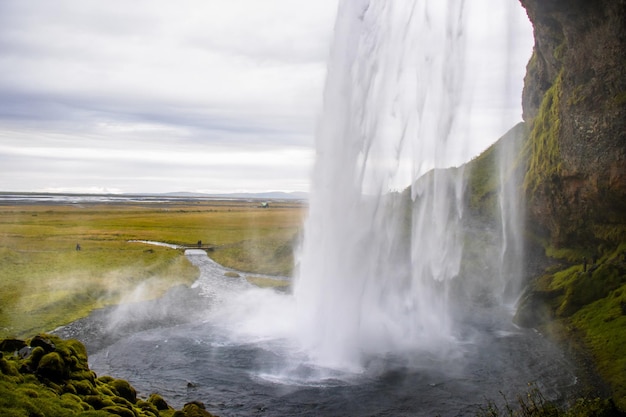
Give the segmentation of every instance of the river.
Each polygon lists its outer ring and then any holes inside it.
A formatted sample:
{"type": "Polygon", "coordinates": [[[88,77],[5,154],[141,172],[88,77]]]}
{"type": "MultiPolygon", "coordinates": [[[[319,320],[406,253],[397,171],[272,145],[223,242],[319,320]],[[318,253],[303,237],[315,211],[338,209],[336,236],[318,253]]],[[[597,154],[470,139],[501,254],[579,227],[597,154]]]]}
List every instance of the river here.
{"type": "Polygon", "coordinates": [[[412,352],[368,358],[360,370],[326,369],[313,364],[289,337],[293,300],[290,294],[270,289],[258,289],[247,283],[244,277],[234,278],[225,276],[226,269],[212,261],[202,250],[187,251],[188,258],[200,268],[201,275],[192,288],[177,288],[160,301],[130,304],[100,311],[57,332],[63,336],[82,339],[88,347],[90,366],[99,375],[110,375],[128,380],[144,398],[157,391],[175,408],[194,400],[205,402],[208,411],[221,416],[472,416],[491,399],[501,405],[505,396],[511,404],[516,402],[516,396],[527,392],[529,382],[538,387],[546,398],[562,402],[577,388],[573,365],[555,346],[535,331],[518,328],[511,323],[511,311],[495,307],[466,314],[454,348],[444,355],[432,355],[425,352],[412,352]]]}

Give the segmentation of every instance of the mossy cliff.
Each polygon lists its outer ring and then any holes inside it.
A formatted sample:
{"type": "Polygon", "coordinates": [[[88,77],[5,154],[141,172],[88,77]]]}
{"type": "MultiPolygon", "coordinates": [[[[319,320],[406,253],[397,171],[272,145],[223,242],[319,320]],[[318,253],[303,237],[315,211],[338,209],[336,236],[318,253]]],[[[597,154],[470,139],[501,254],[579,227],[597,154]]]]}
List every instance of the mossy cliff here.
{"type": "Polygon", "coordinates": [[[528,289],[521,302],[516,318],[519,324],[538,328],[560,339],[578,352],[587,352],[590,365],[609,386],[605,389],[621,409],[626,410],[626,70],[626,0],[521,0],[534,27],[535,44],[533,54],[528,64],[523,95],[523,115],[528,133],[520,158],[527,165],[520,193],[525,193],[527,214],[527,243],[541,259],[527,259],[541,266],[530,274],[528,289]]]}
{"type": "Polygon", "coordinates": [[[198,402],[187,403],[182,410],[174,410],[158,394],[152,394],[146,400],[138,398],[136,391],[128,382],[107,376],[98,377],[88,366],[88,360],[85,346],[76,340],[64,340],[52,335],[42,334],[25,341],[14,339],[0,340],[0,413],[5,417],[65,417],[69,416],[100,417],[112,416],[131,417],[210,417],[203,404],[198,402]]]}
{"type": "Polygon", "coordinates": [[[523,116],[531,131],[528,147],[529,167],[525,181],[532,224],[536,225],[535,232],[549,239],[552,246],[577,247],[626,240],[624,214],[626,210],[626,76],[624,55],[626,57],[626,2],[622,0],[521,0],[534,27],[535,44],[532,58],[528,64],[523,95],[523,116]]]}

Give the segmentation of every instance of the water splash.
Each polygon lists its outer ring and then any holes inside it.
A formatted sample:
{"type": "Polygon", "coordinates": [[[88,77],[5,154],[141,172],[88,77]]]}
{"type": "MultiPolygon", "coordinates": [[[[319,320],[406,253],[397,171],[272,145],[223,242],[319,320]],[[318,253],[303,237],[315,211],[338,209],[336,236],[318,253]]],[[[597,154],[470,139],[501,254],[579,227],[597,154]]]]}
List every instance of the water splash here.
{"type": "Polygon", "coordinates": [[[358,369],[368,356],[414,349],[438,350],[453,338],[448,315],[446,288],[459,271],[462,249],[460,222],[462,215],[463,182],[461,170],[435,170],[416,182],[428,169],[445,167],[463,144],[463,136],[455,130],[457,110],[463,93],[464,27],[464,2],[450,1],[442,9],[424,1],[345,1],[340,4],[325,93],[324,110],[316,139],[317,153],[310,209],[300,261],[300,273],[294,289],[304,345],[316,362],[326,366],[358,369]],[[412,183],[410,205],[403,196],[388,191],[412,183]]]}

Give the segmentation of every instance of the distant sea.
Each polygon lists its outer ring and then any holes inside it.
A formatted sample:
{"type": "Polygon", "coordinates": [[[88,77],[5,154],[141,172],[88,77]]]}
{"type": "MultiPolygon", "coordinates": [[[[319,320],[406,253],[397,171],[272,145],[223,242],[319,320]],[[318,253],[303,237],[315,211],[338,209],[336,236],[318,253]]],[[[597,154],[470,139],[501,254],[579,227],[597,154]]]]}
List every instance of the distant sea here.
{"type": "Polygon", "coordinates": [[[172,202],[200,201],[247,200],[306,200],[307,196],[306,193],[294,193],[274,192],[262,193],[218,194],[214,195],[208,194],[186,193],[142,194],[68,194],[46,193],[22,193],[0,192],[0,205],[41,204],[74,204],[123,202],[153,202],[157,203],[172,202]]]}

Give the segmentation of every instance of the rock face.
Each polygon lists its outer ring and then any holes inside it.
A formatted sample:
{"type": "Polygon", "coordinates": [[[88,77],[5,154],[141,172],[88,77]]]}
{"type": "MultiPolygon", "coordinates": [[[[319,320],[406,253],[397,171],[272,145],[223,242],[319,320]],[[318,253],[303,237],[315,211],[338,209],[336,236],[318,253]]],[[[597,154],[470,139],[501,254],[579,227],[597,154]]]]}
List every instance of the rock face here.
{"type": "Polygon", "coordinates": [[[626,410],[626,379],[623,372],[613,372],[626,366],[625,344],[626,302],[626,0],[520,0],[534,27],[535,44],[532,57],[528,64],[522,101],[524,118],[528,135],[521,158],[527,165],[523,186],[526,194],[529,235],[526,244],[545,255],[538,273],[529,273],[531,280],[520,302],[515,320],[520,325],[539,328],[582,354],[584,367],[601,377],[602,384],[588,383],[590,389],[607,383],[608,392],[594,392],[593,396],[609,394],[621,410],[626,410]]]}
{"type": "Polygon", "coordinates": [[[534,26],[535,44],[532,58],[528,64],[523,95],[523,117],[529,126],[530,138],[527,151],[529,167],[524,184],[528,195],[531,223],[539,226],[536,231],[549,238],[554,246],[572,246],[581,241],[608,241],[616,242],[625,240],[624,214],[626,210],[626,31],[626,0],[520,0],[534,26]]]}

